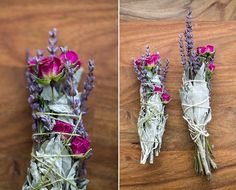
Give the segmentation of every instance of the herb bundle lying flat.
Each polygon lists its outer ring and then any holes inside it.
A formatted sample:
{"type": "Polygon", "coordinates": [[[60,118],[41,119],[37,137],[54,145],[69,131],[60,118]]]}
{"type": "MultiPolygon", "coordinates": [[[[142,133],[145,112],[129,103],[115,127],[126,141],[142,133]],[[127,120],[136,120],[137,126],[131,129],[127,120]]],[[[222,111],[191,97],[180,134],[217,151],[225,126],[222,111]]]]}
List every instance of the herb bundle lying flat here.
{"type": "Polygon", "coordinates": [[[181,61],[184,67],[183,79],[183,84],[180,92],[180,96],[182,104],[183,114],[184,114],[183,118],[187,121],[190,133],[191,139],[195,142],[196,146],[195,165],[195,169],[197,174],[206,174],[210,180],[211,174],[211,169],[216,169],[217,167],[214,161],[213,162],[212,147],[208,140],[209,134],[207,130],[207,124],[211,121],[212,115],[210,104],[210,100],[211,80],[213,72],[215,69],[214,61],[215,51],[214,46],[208,45],[202,47],[198,47],[197,50],[193,50],[193,41],[191,16],[191,10],[189,10],[186,19],[186,29],[184,35],[186,44],[185,49],[183,43],[183,34],[180,35],[180,44],[181,61]],[[184,51],[186,48],[186,52],[184,51]]]}
{"type": "Polygon", "coordinates": [[[31,155],[32,157],[26,180],[21,190],[85,190],[87,186],[88,181],[85,177],[86,173],[85,164],[86,159],[91,156],[91,148],[87,133],[83,125],[82,115],[86,112],[85,103],[93,87],[94,79],[93,71],[94,69],[94,64],[92,60],[89,60],[88,65],[89,72],[86,80],[84,84],[84,89],[81,93],[77,89],[83,70],[77,54],[73,51],[67,49],[67,47],[57,47],[56,29],[49,32],[49,45],[48,47],[49,55],[45,55],[42,50],[37,50],[37,56],[31,57],[27,53],[27,60],[28,66],[26,74],[28,83],[28,87],[30,94],[28,101],[32,108],[33,126],[33,147],[31,155]],[[62,52],[58,55],[58,51],[62,52]]]}
{"type": "Polygon", "coordinates": [[[155,53],[151,54],[149,48],[146,49],[146,54],[133,61],[135,72],[137,73],[139,81],[141,82],[140,89],[140,98],[141,108],[138,120],[138,132],[140,140],[141,150],[141,159],[140,163],[145,164],[148,158],[150,163],[154,163],[153,162],[154,155],[158,156],[159,155],[162,143],[162,138],[165,128],[165,124],[167,119],[167,115],[165,115],[165,105],[170,101],[170,97],[165,88],[164,83],[165,78],[167,73],[169,61],[167,60],[164,68],[161,67],[161,62],[159,53],[155,53]]]}

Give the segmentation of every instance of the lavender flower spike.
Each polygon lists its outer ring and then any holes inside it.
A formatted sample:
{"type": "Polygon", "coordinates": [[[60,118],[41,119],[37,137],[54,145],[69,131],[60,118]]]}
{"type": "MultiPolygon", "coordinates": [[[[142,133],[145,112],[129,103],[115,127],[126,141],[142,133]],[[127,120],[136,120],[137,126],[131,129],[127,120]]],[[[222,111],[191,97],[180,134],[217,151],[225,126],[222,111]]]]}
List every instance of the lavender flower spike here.
{"type": "Polygon", "coordinates": [[[95,68],[94,62],[93,60],[89,60],[88,63],[88,70],[89,70],[86,81],[84,84],[84,92],[83,90],[81,101],[83,107],[85,103],[88,99],[88,97],[92,90],[94,86],[94,82],[95,78],[93,71],[94,73],[94,66],[95,68]]]}

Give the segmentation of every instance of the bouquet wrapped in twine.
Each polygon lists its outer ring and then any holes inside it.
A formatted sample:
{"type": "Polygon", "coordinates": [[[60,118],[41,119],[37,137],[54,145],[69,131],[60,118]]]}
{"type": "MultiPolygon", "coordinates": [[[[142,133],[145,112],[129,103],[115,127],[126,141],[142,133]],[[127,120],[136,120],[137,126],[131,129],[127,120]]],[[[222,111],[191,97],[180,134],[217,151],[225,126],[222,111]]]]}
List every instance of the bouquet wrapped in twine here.
{"type": "Polygon", "coordinates": [[[197,174],[203,174],[207,175],[210,180],[211,176],[211,170],[218,168],[213,159],[212,150],[212,146],[209,141],[209,134],[207,128],[207,124],[211,121],[212,115],[212,111],[210,106],[211,92],[211,81],[212,75],[215,69],[214,58],[215,52],[214,46],[210,45],[199,47],[195,50],[193,50],[193,46],[192,23],[191,19],[192,17],[192,13],[189,9],[186,19],[186,29],[184,33],[185,41],[186,43],[184,48],[183,36],[181,33],[179,46],[180,44],[181,61],[184,68],[183,76],[182,80],[183,82],[182,87],[180,91],[180,96],[182,105],[183,113],[183,117],[187,122],[191,137],[193,141],[196,145],[196,154],[194,158],[195,162],[195,169],[197,174]]]}
{"type": "Polygon", "coordinates": [[[28,65],[26,75],[30,94],[28,101],[32,109],[33,127],[33,146],[31,156],[31,160],[26,180],[21,190],[85,190],[87,186],[88,181],[85,177],[86,173],[85,162],[91,155],[91,148],[87,133],[83,125],[82,117],[86,112],[85,103],[93,87],[94,79],[93,71],[94,69],[94,62],[89,59],[88,66],[88,74],[87,79],[84,84],[84,89],[81,93],[77,89],[83,70],[77,54],[73,51],[67,49],[67,47],[56,47],[57,42],[56,29],[52,29],[49,33],[49,43],[48,50],[49,54],[46,56],[42,50],[37,50],[37,56],[31,57],[27,52],[27,61],[28,65]]]}
{"type": "Polygon", "coordinates": [[[138,80],[141,82],[140,89],[140,101],[141,107],[138,120],[138,132],[140,140],[141,150],[141,159],[140,163],[145,164],[147,160],[152,164],[154,159],[154,155],[157,156],[159,155],[162,143],[162,138],[164,133],[167,116],[165,113],[165,105],[170,101],[170,97],[165,87],[164,82],[167,73],[169,61],[167,59],[165,67],[161,68],[161,61],[159,53],[155,53],[151,54],[148,46],[146,49],[146,53],[133,62],[135,70],[138,76],[138,80]]]}

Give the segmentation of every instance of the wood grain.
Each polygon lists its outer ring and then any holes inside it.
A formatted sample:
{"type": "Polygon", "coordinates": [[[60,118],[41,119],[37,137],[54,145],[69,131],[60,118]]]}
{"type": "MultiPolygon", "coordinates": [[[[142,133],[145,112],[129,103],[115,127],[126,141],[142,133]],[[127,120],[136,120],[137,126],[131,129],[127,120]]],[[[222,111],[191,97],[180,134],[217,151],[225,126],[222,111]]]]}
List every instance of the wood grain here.
{"type": "Polygon", "coordinates": [[[27,47],[31,49],[31,53],[34,54],[36,48],[46,48],[47,44],[48,32],[52,27],[56,27],[59,31],[59,45],[66,45],[79,53],[81,59],[84,63],[85,69],[87,60],[91,57],[95,59],[96,65],[96,86],[88,102],[89,112],[85,119],[85,124],[91,139],[94,151],[94,155],[87,163],[88,167],[89,189],[103,190],[108,189],[113,190],[117,189],[117,98],[117,3],[115,0],[71,1],[61,1],[57,0],[43,1],[21,0],[23,1],[10,0],[0,1],[0,74],[1,78],[0,83],[0,131],[0,190],[12,190],[21,189],[29,162],[32,143],[31,138],[31,111],[27,101],[28,93],[26,87],[25,74],[25,50],[27,47]]]}
{"type": "Polygon", "coordinates": [[[232,20],[236,20],[236,0],[121,0],[121,6],[120,11],[122,20],[165,20],[163,19],[170,20],[181,20],[185,19],[186,9],[191,6],[194,11],[193,17],[197,20],[202,21],[215,21],[232,20]]]}
{"type": "Polygon", "coordinates": [[[221,22],[217,21],[211,22],[206,22],[194,21],[193,25],[195,46],[204,45],[208,43],[216,45],[216,72],[213,78],[212,101],[213,119],[209,125],[209,129],[211,142],[215,145],[214,153],[219,169],[213,174],[213,178],[211,182],[207,181],[204,177],[195,176],[193,165],[193,161],[194,145],[190,138],[186,123],[182,118],[182,113],[179,96],[179,91],[181,84],[182,67],[180,60],[178,45],[178,36],[184,29],[184,22],[176,21],[129,21],[125,22],[121,22],[121,50],[120,77],[121,81],[120,116],[121,123],[120,124],[121,148],[120,152],[121,172],[121,190],[182,190],[232,190],[236,189],[236,132],[235,128],[236,118],[236,82],[235,78],[236,72],[235,56],[236,40],[236,21],[221,22]],[[136,125],[140,107],[139,100],[139,83],[134,72],[131,62],[131,57],[137,57],[143,53],[146,45],[149,45],[152,51],[159,51],[163,61],[166,57],[170,57],[170,66],[166,84],[172,98],[172,100],[168,105],[166,110],[169,116],[164,135],[163,144],[160,156],[156,157],[153,165],[140,165],[140,148],[136,125]]]}

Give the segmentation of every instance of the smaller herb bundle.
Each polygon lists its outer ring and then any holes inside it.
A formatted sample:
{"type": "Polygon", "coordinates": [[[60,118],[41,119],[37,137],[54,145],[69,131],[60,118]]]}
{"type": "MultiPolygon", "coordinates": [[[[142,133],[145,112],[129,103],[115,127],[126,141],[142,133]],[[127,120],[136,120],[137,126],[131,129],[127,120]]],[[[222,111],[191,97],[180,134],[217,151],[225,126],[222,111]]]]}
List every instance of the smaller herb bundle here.
{"type": "Polygon", "coordinates": [[[141,107],[138,120],[138,132],[140,140],[141,150],[141,159],[140,163],[145,164],[148,158],[151,164],[153,163],[154,157],[159,155],[162,143],[162,138],[164,133],[167,116],[165,113],[165,105],[170,101],[170,97],[165,87],[164,83],[166,76],[168,68],[169,62],[167,58],[165,67],[161,68],[161,60],[160,56],[158,52],[151,54],[149,47],[146,48],[146,53],[137,59],[133,61],[134,69],[138,76],[138,80],[141,82],[140,89],[140,101],[141,107]]]}
{"type": "Polygon", "coordinates": [[[192,20],[192,13],[189,9],[186,19],[186,29],[184,35],[186,44],[184,48],[183,35],[180,35],[180,44],[181,61],[184,67],[183,80],[182,87],[180,91],[180,97],[181,99],[184,118],[188,124],[190,135],[193,141],[196,145],[196,154],[194,158],[195,162],[195,169],[197,174],[203,174],[207,175],[210,180],[211,177],[211,170],[217,168],[217,167],[213,159],[212,150],[212,146],[209,141],[209,134],[207,130],[207,124],[211,121],[212,115],[212,111],[210,106],[211,92],[211,80],[213,73],[215,69],[214,59],[215,55],[215,50],[214,46],[210,45],[199,47],[195,50],[193,50],[192,20]]]}
{"type": "Polygon", "coordinates": [[[85,82],[83,91],[79,92],[77,88],[80,81],[83,70],[78,56],[75,52],[64,47],[59,47],[56,45],[57,41],[57,33],[56,29],[52,29],[49,33],[49,37],[48,56],[41,50],[37,50],[37,55],[32,57],[27,54],[27,63],[28,65],[26,73],[29,91],[30,95],[28,101],[31,106],[32,110],[33,126],[32,124],[33,134],[33,147],[31,155],[32,156],[25,183],[21,190],[86,190],[88,182],[85,176],[86,174],[85,162],[91,155],[91,147],[87,132],[84,127],[82,117],[86,112],[85,103],[94,85],[94,63],[91,59],[88,63],[89,73],[85,82]]]}

